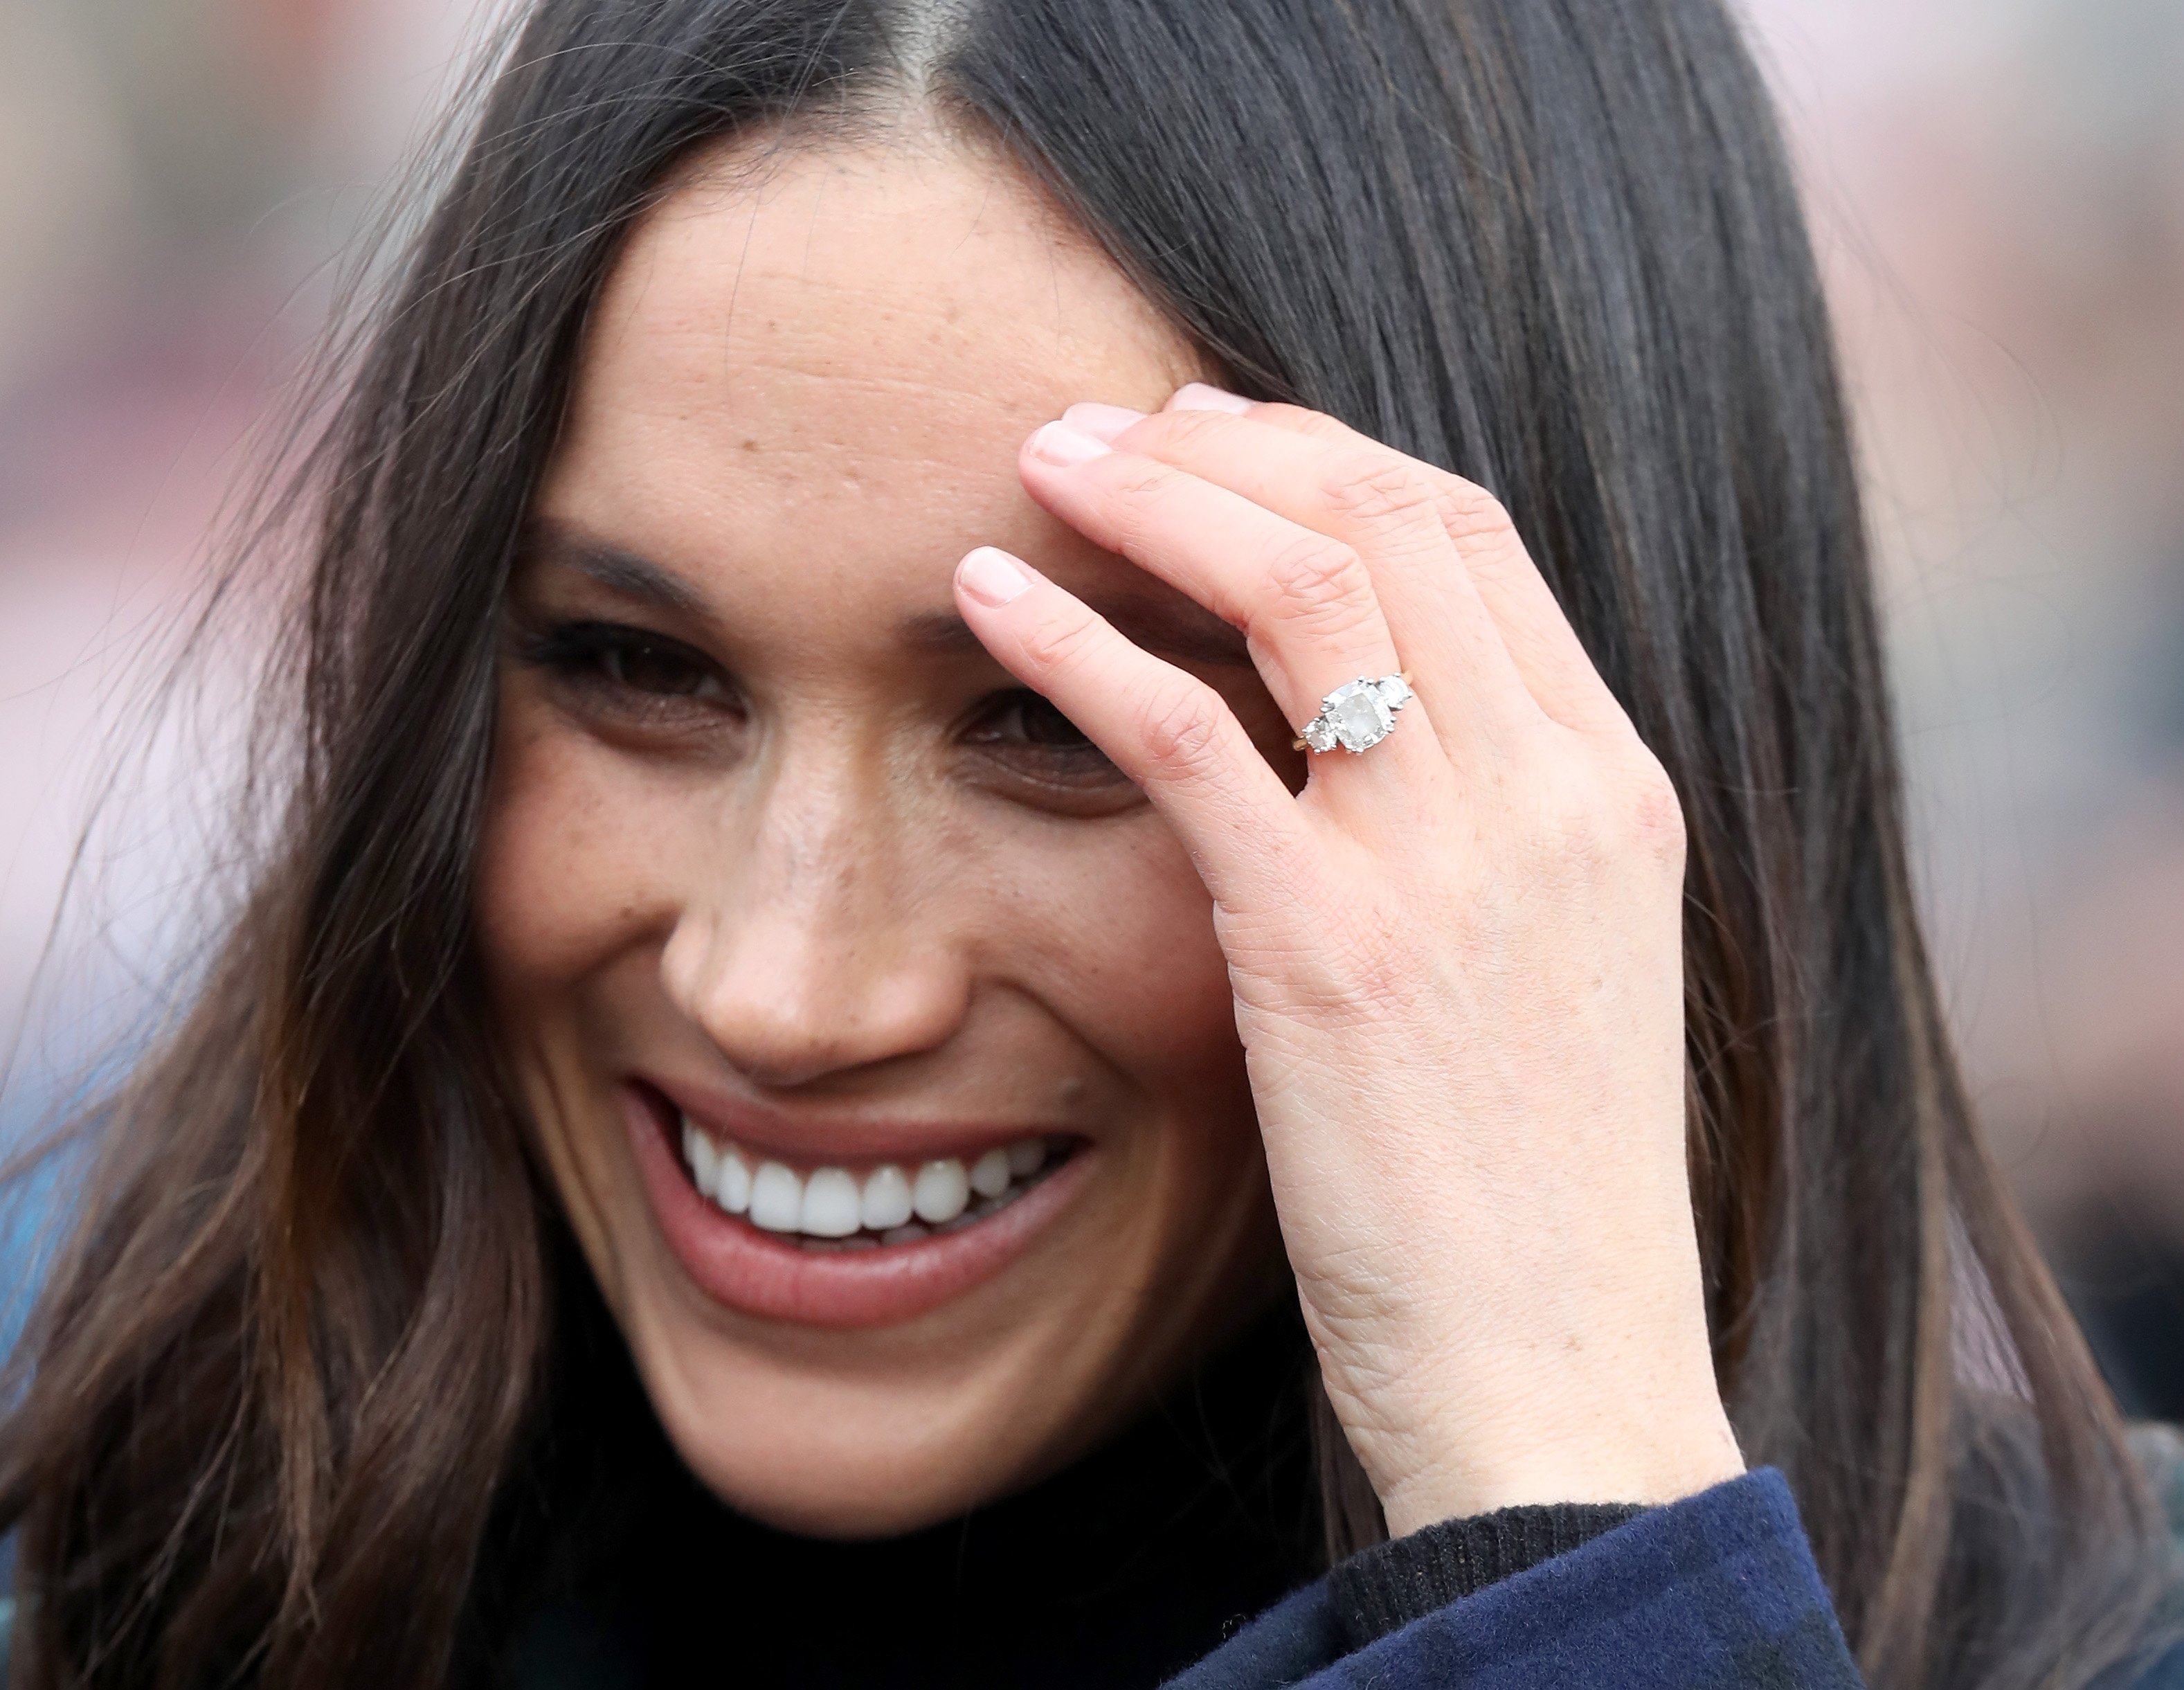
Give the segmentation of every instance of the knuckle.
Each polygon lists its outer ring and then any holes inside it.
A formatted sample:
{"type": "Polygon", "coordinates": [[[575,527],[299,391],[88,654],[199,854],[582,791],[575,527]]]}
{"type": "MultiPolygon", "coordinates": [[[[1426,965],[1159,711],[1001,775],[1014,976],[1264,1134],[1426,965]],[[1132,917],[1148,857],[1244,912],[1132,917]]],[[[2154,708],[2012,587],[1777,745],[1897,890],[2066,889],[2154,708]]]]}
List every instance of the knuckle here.
{"type": "Polygon", "coordinates": [[[1351,546],[1322,535],[1309,533],[1285,544],[1270,561],[1267,573],[1272,614],[1284,621],[1302,624],[1323,635],[1357,627],[1370,614],[1373,602],[1362,559],[1351,546]]]}
{"type": "Polygon", "coordinates": [[[1612,785],[1590,758],[1564,755],[1554,756],[1535,780],[1533,801],[1541,826],[1542,843],[1551,860],[1581,880],[1592,870],[1612,862],[1616,856],[1615,801],[1612,785]]]}
{"type": "Polygon", "coordinates": [[[1189,685],[1157,689],[1144,701],[1139,738],[1153,767],[1172,778],[1204,773],[1217,762],[1221,742],[1220,720],[1213,695],[1201,687],[1189,685]]]}
{"type": "Polygon", "coordinates": [[[1108,510],[1124,549],[1143,546],[1156,538],[1180,473],[1163,462],[1145,461],[1134,465],[1113,478],[1108,490],[1108,510]]]}
{"type": "Polygon", "coordinates": [[[1162,449],[1172,447],[1189,448],[1237,426],[1240,420],[1232,413],[1215,410],[1180,410],[1157,413],[1151,420],[1157,429],[1156,438],[1162,449]]]}
{"type": "Polygon", "coordinates": [[[1324,413],[1283,401],[1264,404],[1256,415],[1261,419],[1306,436],[1332,443],[1345,441],[1355,438],[1350,427],[1324,413]]]}
{"type": "Polygon", "coordinates": [[[1081,662],[1093,644],[1101,625],[1096,618],[1080,613],[1045,616],[1026,629],[1021,636],[1022,650],[1031,661],[1044,670],[1063,672],[1081,662]]]}
{"type": "Polygon", "coordinates": [[[1391,454],[1358,453],[1346,455],[1331,469],[1322,487],[1322,497],[1331,510],[1374,527],[1402,522],[1423,513],[1435,510],[1435,493],[1412,467],[1391,454]]]}
{"type": "Polygon", "coordinates": [[[1452,474],[1445,477],[1435,492],[1436,509],[1446,530],[1460,539],[1514,535],[1514,521],[1502,501],[1482,486],[1452,474]]]}
{"type": "Polygon", "coordinates": [[[1557,855],[1581,871],[1624,870],[1639,864],[1681,866],[1685,843],[1685,820],[1676,789],[1658,760],[1641,746],[1635,756],[1618,756],[1604,769],[1594,757],[1571,758],[1552,779],[1543,803],[1549,835],[1557,855]]]}
{"type": "Polygon", "coordinates": [[[1674,783],[1658,757],[1641,745],[1626,782],[1625,817],[1633,841],[1651,858],[1680,866],[1686,851],[1687,823],[1674,783]]]}

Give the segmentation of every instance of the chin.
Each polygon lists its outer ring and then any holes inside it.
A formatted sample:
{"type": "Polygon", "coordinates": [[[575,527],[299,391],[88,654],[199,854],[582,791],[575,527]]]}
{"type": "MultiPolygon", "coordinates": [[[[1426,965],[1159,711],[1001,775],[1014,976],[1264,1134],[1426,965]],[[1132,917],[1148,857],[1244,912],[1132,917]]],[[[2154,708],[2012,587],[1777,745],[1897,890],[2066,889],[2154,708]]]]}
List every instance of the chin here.
{"type": "Polygon", "coordinates": [[[682,1462],[711,1492],[743,1514],[779,1530],[819,1538],[852,1539],[894,1537],[944,1521],[1024,1487],[1075,1453],[1105,1428],[1108,1415],[1086,1416],[1083,1407],[1106,1395],[1092,1381],[1061,1378],[1038,1356],[1050,1346],[1026,1333],[969,1353],[952,1344],[920,1355],[900,1345],[873,1345],[888,1354],[826,1359],[753,1352],[709,1333],[686,1336],[666,1354],[638,1358],[655,1414],[682,1462]],[[1053,1396],[1035,1388],[1040,1383],[1077,1387],[1053,1396]]]}
{"type": "Polygon", "coordinates": [[[816,1539],[845,1541],[882,1539],[905,1535],[964,1514],[998,1497],[988,1492],[978,1475],[967,1472],[907,1472],[900,1465],[868,1460],[850,1464],[824,1459],[807,1464],[793,1453],[772,1460],[757,1452],[717,1451],[700,1442],[694,1447],[674,1440],[687,1464],[710,1492],[742,1514],[777,1530],[816,1539]]]}

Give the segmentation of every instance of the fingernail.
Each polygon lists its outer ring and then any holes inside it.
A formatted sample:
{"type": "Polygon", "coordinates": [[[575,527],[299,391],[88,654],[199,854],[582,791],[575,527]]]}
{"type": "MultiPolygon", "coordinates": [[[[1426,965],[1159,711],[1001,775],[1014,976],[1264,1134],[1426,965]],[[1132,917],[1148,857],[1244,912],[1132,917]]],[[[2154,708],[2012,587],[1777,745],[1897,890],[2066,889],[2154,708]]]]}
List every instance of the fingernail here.
{"type": "Polygon", "coordinates": [[[1178,389],[1168,403],[1168,408],[1174,410],[1217,410],[1242,413],[1251,410],[1255,403],[1239,395],[1202,382],[1192,382],[1178,389]]]}
{"type": "Polygon", "coordinates": [[[1082,402],[1069,406],[1062,414],[1062,423],[1096,439],[1112,443],[1119,435],[1145,416],[1144,412],[1121,406],[1094,402],[1082,402]]]}
{"type": "Polygon", "coordinates": [[[959,563],[956,578],[966,592],[981,602],[994,608],[1007,605],[1033,585],[1033,578],[1025,566],[1010,554],[994,547],[979,547],[967,553],[959,563]]]}
{"type": "Polygon", "coordinates": [[[1031,438],[1030,448],[1034,455],[1056,466],[1070,466],[1108,454],[1112,450],[1106,442],[1057,421],[1043,426],[1031,438]]]}

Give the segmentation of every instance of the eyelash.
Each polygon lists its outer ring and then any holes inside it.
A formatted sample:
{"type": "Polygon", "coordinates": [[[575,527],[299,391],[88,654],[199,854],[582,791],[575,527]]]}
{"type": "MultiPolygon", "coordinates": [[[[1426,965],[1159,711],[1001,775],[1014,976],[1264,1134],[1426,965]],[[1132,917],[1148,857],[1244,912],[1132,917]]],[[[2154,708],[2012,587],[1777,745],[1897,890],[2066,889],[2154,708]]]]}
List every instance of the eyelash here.
{"type": "MultiPolygon", "coordinates": [[[[738,701],[727,678],[709,657],[682,643],[639,627],[593,620],[553,624],[526,638],[520,651],[524,661],[552,673],[560,683],[585,693],[591,706],[649,723],[733,709],[738,701]],[[679,685],[646,684],[632,667],[638,662],[675,666],[671,672],[679,685]]],[[[1063,787],[1100,786],[1123,778],[1106,757],[1048,700],[1027,689],[1011,689],[983,700],[962,732],[965,742],[1011,761],[1032,778],[1063,787]]]]}
{"type": "Polygon", "coordinates": [[[1003,739],[986,726],[1013,716],[1028,731],[1019,740],[1007,740],[1007,745],[1061,758],[1081,758],[1089,755],[1105,763],[1105,753],[1084,736],[1083,729],[1029,688],[1015,688],[988,698],[965,737],[973,745],[1002,745],[1003,739]],[[1051,733],[1059,727],[1065,738],[1032,738],[1040,729],[1051,733]]]}
{"type": "Polygon", "coordinates": [[[736,702],[725,677],[708,657],[682,643],[636,627],[597,622],[572,622],[554,625],[527,639],[522,650],[524,661],[549,672],[564,683],[591,692],[624,714],[655,717],[697,710],[716,711],[736,702]],[[669,664],[690,685],[646,684],[634,670],[636,664],[669,664]]]}

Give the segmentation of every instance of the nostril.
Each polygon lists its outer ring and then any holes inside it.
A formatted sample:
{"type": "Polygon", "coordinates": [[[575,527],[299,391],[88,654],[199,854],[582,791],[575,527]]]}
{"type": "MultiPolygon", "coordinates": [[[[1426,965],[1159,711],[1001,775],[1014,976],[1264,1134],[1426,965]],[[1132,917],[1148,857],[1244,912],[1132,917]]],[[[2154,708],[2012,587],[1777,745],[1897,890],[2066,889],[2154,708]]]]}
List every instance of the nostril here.
{"type": "Polygon", "coordinates": [[[831,805],[859,823],[855,841],[844,840],[840,819],[799,826],[773,809],[727,846],[717,880],[691,887],[659,954],[660,980],[669,1005],[704,1035],[744,1079],[769,1090],[790,1090],[837,1073],[939,1049],[960,1032],[977,984],[978,912],[965,904],[973,890],[912,873],[922,855],[910,847],[901,819],[838,797],[831,805]]]}

